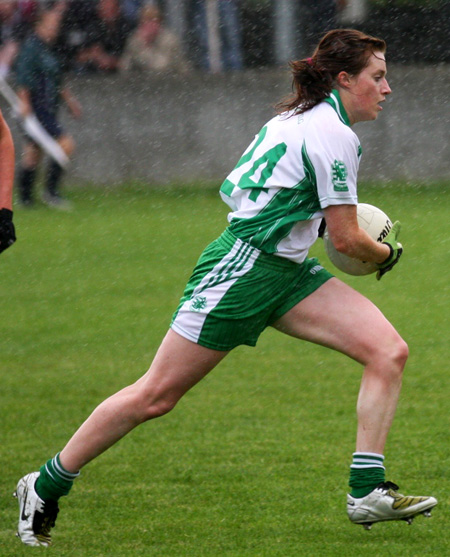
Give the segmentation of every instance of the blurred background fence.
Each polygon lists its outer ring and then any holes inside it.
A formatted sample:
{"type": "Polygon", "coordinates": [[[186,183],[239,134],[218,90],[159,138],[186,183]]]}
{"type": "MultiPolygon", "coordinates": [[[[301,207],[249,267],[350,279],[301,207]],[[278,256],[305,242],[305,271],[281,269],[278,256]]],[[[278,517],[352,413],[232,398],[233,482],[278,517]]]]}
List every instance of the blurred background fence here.
{"type": "MultiPolygon", "coordinates": [[[[109,184],[131,179],[137,179],[156,184],[189,183],[196,181],[222,181],[263,124],[274,114],[273,104],[290,90],[290,77],[287,70],[264,69],[217,75],[196,72],[184,77],[169,75],[163,77],[137,74],[81,77],[74,80],[73,87],[85,107],[85,116],[82,121],[67,123],[77,139],[78,149],[70,174],[75,181],[86,180],[109,184]]],[[[450,87],[450,66],[412,66],[395,64],[388,67],[392,93],[377,121],[357,124],[354,129],[361,139],[363,150],[360,178],[379,181],[401,179],[420,181],[450,179],[449,125],[448,94],[450,87]]]]}
{"type": "MultiPolygon", "coordinates": [[[[112,184],[132,179],[143,180],[152,184],[187,183],[223,180],[260,127],[273,115],[273,105],[290,91],[291,84],[287,64],[289,60],[308,56],[317,40],[326,30],[336,27],[354,27],[384,38],[388,44],[388,78],[394,92],[376,122],[358,124],[355,128],[363,144],[362,178],[380,181],[403,179],[420,181],[450,179],[449,124],[450,56],[450,0],[149,0],[70,0],[59,47],[66,58],[69,83],[84,107],[84,119],[75,122],[63,115],[64,125],[75,137],[77,150],[68,178],[74,183],[83,181],[112,184]],[[91,20],[98,18],[96,6],[111,10],[111,4],[118,6],[127,22],[129,37],[139,28],[142,9],[150,3],[160,15],[151,21],[167,28],[178,41],[183,62],[159,68],[126,68],[119,56],[116,65],[107,69],[81,63],[77,55],[85,40],[88,46],[91,20]]],[[[20,152],[20,133],[12,118],[8,117],[20,152]]],[[[14,83],[13,67],[8,78],[14,83]]],[[[21,0],[25,4],[38,0],[21,0]]],[[[21,2],[8,1],[19,6],[21,2]]]]}
{"type": "MultiPolygon", "coordinates": [[[[284,62],[289,59],[307,56],[323,32],[335,27],[354,27],[384,38],[389,44],[389,57],[391,61],[403,63],[418,62],[450,62],[450,0],[202,0],[211,3],[223,1],[235,4],[238,8],[244,65],[248,67],[260,67],[284,62]]],[[[199,0],[163,0],[161,4],[168,24],[183,38],[185,48],[195,61],[200,47],[195,32],[195,7],[199,0]]]]}

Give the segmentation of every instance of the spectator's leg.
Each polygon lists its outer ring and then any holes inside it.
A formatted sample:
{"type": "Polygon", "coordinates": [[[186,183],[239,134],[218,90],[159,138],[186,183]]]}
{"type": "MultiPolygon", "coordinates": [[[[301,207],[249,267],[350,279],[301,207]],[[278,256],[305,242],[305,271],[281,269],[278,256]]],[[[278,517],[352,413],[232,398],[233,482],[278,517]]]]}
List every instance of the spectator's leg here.
{"type": "Polygon", "coordinates": [[[33,201],[32,191],[36,176],[37,169],[41,156],[41,152],[38,146],[34,143],[30,141],[26,141],[23,148],[23,154],[18,175],[18,191],[21,204],[28,206],[32,205],[33,201]]]}
{"type": "Polygon", "coordinates": [[[238,8],[235,1],[223,0],[219,0],[219,6],[220,26],[222,42],[222,58],[224,69],[233,70],[241,70],[243,66],[241,44],[241,28],[238,8]]]}

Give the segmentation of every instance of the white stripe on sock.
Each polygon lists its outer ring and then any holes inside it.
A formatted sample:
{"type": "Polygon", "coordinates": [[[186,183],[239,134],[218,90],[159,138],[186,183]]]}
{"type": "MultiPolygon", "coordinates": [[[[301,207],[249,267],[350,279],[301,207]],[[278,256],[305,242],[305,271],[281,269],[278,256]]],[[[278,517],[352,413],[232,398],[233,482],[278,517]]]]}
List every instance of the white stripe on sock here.
{"type": "Polygon", "coordinates": [[[80,475],[80,472],[75,473],[71,473],[66,470],[58,463],[58,459],[59,453],[52,459],[52,463],[56,473],[63,479],[68,481],[72,481],[80,475]]]}

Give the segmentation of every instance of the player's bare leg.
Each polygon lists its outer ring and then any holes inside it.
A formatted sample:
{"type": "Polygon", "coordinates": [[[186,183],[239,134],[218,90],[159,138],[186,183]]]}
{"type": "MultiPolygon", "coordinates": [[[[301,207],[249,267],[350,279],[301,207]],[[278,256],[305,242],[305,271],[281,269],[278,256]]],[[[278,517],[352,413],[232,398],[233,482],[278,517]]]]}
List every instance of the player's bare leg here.
{"type": "Polygon", "coordinates": [[[406,344],[376,306],[365,297],[334,277],[328,281],[315,292],[299,303],[274,324],[277,329],[292,336],[326,346],[342,352],[365,366],[357,406],[358,424],[356,451],[382,453],[395,412],[402,381],[402,373],[408,354],[408,349],[406,344]]]}
{"type": "MultiPolygon", "coordinates": [[[[141,423],[164,414],[171,410],[180,398],[224,358],[227,353],[208,349],[187,340],[170,329],[159,349],[149,370],[144,376],[132,385],[123,389],[100,404],[74,435],[60,454],[52,460],[52,464],[71,484],[77,473],[84,465],[106,450],[141,423]]],[[[24,476],[19,482],[15,493],[19,501],[20,512],[18,535],[26,545],[39,546],[51,545],[51,529],[54,525],[59,510],[57,501],[37,493],[37,483],[40,479],[39,471],[24,476]]]]}
{"type": "MultiPolygon", "coordinates": [[[[376,306],[363,296],[334,277],[296,306],[274,324],[277,329],[287,334],[335,349],[365,365],[357,405],[358,424],[355,454],[365,458],[383,459],[384,448],[396,409],[402,381],[402,374],[408,355],[408,349],[406,344],[376,306]]],[[[379,484],[371,487],[361,496],[348,495],[348,515],[352,522],[364,524],[369,529],[373,522],[404,519],[410,522],[417,513],[429,514],[430,509],[438,503],[434,497],[404,497],[397,492],[398,486],[384,481],[384,467],[378,466],[382,471],[383,479],[379,484]]]]}
{"type": "Polygon", "coordinates": [[[66,470],[73,472],[80,470],[83,466],[103,452],[138,425],[146,421],[164,414],[171,410],[182,396],[222,360],[227,353],[206,348],[192,342],[169,330],[160,347],[148,372],[135,383],[116,393],[99,405],[74,435],[60,454],[61,463],[66,470]]]}

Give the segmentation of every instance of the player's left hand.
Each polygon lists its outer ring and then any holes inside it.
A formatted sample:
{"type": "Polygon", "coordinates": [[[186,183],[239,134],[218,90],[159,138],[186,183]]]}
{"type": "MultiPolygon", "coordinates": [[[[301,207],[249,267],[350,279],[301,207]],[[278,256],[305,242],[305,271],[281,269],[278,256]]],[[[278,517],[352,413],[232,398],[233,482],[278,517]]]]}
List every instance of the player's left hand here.
{"type": "Polygon", "coordinates": [[[392,269],[399,260],[403,252],[402,244],[397,241],[400,232],[401,226],[400,222],[396,221],[393,225],[390,231],[382,243],[387,244],[390,249],[390,254],[386,260],[382,263],[378,265],[379,269],[376,276],[377,280],[380,280],[383,275],[392,269]]]}
{"type": "Polygon", "coordinates": [[[2,208],[0,211],[0,253],[12,245],[16,240],[15,229],[14,225],[12,221],[13,213],[10,209],[2,208]]]}

